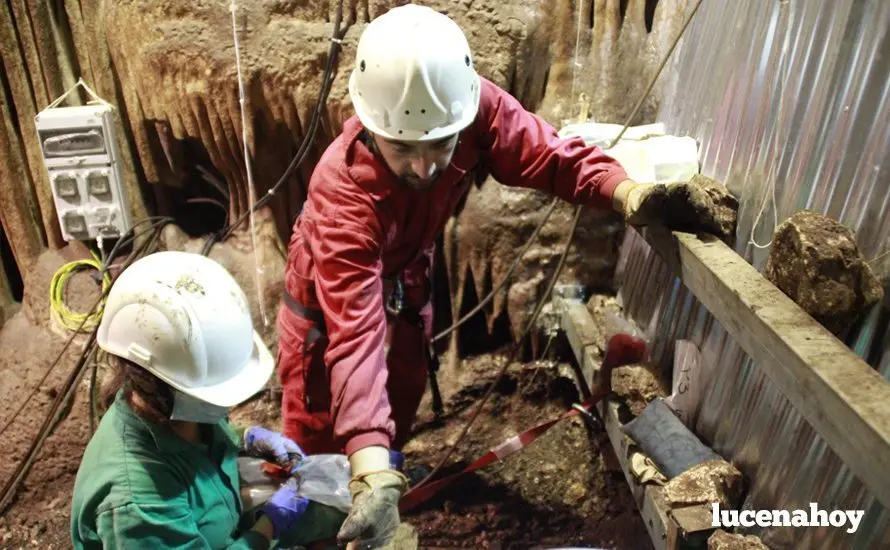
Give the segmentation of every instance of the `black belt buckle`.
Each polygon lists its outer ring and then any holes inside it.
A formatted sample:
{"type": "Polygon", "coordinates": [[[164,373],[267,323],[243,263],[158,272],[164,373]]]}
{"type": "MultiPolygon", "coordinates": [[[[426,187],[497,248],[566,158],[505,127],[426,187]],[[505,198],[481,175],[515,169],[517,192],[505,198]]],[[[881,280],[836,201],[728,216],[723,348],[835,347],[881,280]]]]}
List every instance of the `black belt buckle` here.
{"type": "Polygon", "coordinates": [[[393,286],[385,304],[385,308],[388,314],[393,317],[399,316],[402,312],[404,308],[404,288],[401,278],[396,278],[393,283],[393,286]]]}

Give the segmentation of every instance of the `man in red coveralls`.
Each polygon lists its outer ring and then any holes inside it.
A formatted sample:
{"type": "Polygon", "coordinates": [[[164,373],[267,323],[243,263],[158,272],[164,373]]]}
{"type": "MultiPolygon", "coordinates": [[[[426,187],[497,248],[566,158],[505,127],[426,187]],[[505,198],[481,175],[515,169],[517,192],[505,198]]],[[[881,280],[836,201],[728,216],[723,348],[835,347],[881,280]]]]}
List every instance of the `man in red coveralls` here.
{"type": "Polygon", "coordinates": [[[523,108],[516,99],[476,73],[469,45],[462,31],[451,19],[426,7],[407,5],[393,9],[370,23],[360,38],[348,90],[357,115],[346,121],[343,132],[324,153],[312,176],[303,210],[295,224],[287,261],[285,302],[279,313],[279,374],[283,387],[283,431],[308,453],[345,452],[352,466],[353,507],[338,536],[343,542],[361,538],[363,547],[375,548],[389,541],[399,523],[397,503],[408,483],[404,476],[391,468],[389,449],[400,449],[407,439],[427,380],[427,344],[431,329],[430,276],[434,242],[469,187],[489,174],[502,183],[546,191],[572,203],[622,212],[630,223],[664,222],[667,215],[647,206],[647,197],[656,186],[635,184],[616,161],[580,138],[560,139],[552,126],[523,108]]]}

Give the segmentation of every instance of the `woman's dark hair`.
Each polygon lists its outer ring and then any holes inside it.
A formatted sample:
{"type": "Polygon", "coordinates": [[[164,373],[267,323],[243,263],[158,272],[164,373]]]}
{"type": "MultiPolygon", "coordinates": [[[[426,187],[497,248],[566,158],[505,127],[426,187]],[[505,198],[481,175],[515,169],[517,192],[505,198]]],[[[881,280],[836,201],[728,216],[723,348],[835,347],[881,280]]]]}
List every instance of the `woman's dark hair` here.
{"type": "Polygon", "coordinates": [[[149,421],[159,424],[168,424],[172,413],[174,396],[173,389],[166,383],[153,375],[148,371],[140,366],[126,359],[109,354],[108,361],[113,370],[112,376],[103,386],[101,393],[100,400],[103,410],[107,410],[112,404],[118,391],[122,391],[122,396],[127,402],[135,413],[149,421]],[[137,393],[140,401],[134,404],[134,397],[137,393]]]}

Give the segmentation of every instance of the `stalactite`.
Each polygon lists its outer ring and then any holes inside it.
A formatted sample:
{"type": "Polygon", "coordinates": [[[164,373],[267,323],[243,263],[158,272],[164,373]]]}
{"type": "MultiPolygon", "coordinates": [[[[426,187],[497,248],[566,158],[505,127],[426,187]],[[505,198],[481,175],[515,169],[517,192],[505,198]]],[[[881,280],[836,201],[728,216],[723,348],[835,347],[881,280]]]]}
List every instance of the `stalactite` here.
{"type": "MultiPolygon", "coordinates": [[[[4,78],[0,77],[0,146],[0,202],[3,206],[0,210],[0,217],[3,229],[6,233],[17,264],[21,273],[26,274],[35,264],[38,256],[45,245],[43,230],[40,220],[40,214],[33,191],[32,181],[23,145],[16,127],[16,119],[11,108],[12,100],[4,78]]],[[[9,55],[17,52],[6,48],[4,25],[0,24],[0,45],[3,45],[3,61],[7,61],[9,55]]],[[[0,20],[3,20],[5,5],[0,4],[0,20]]]]}
{"type": "MultiPolygon", "coordinates": [[[[230,16],[227,5],[156,4],[150,1],[89,3],[65,0],[79,64],[92,76],[101,92],[115,99],[132,137],[125,152],[139,160],[130,177],[158,186],[177,185],[195,160],[184,153],[198,146],[228,187],[230,220],[248,211],[248,196],[230,16]]],[[[590,97],[594,119],[620,123],[644,87],[667,43],[680,26],[673,12],[681,12],[688,0],[664,0],[655,13],[652,34],[645,31],[646,1],[630,0],[623,14],[619,0],[585,0],[578,22],[578,0],[515,2],[431,0],[425,3],[446,11],[464,28],[481,72],[556,125],[577,115],[576,95],[583,91],[590,97]],[[578,23],[581,31],[578,47],[582,67],[573,67],[578,23]]],[[[258,199],[277,181],[307,134],[329,46],[335,1],[263,3],[257,0],[239,1],[239,37],[249,123],[248,141],[258,199]]],[[[498,282],[542,214],[546,199],[532,191],[501,187],[490,182],[472,191],[464,211],[452,221],[444,241],[455,313],[473,306],[462,295],[469,279],[480,298],[498,282]]],[[[345,37],[334,82],[306,161],[294,172],[272,207],[281,237],[287,238],[293,215],[300,209],[314,164],[353,113],[346,88],[357,42],[365,23],[397,4],[397,0],[349,0],[344,3],[345,37]]],[[[515,336],[547,280],[541,277],[553,269],[570,215],[563,204],[521,266],[514,283],[485,308],[489,330],[506,313],[515,336]]],[[[565,276],[589,285],[608,285],[614,263],[615,240],[622,229],[607,215],[586,216],[565,276]]],[[[644,107],[641,120],[651,117],[658,103],[655,99],[644,107]]],[[[33,43],[25,53],[29,59],[41,57],[33,43]]],[[[35,0],[15,0],[20,7],[35,0]]]]}

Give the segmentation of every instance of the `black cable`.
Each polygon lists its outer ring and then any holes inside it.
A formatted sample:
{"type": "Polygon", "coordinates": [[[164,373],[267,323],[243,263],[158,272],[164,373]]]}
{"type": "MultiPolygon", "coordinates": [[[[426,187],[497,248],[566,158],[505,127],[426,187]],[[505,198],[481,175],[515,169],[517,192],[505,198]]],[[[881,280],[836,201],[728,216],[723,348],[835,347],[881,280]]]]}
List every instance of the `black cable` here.
{"type": "Polygon", "coordinates": [[[98,401],[96,393],[98,387],[97,383],[98,369],[99,362],[97,353],[91,367],[89,386],[89,415],[90,435],[95,434],[96,429],[96,425],[99,419],[98,405],[98,401]]]}

